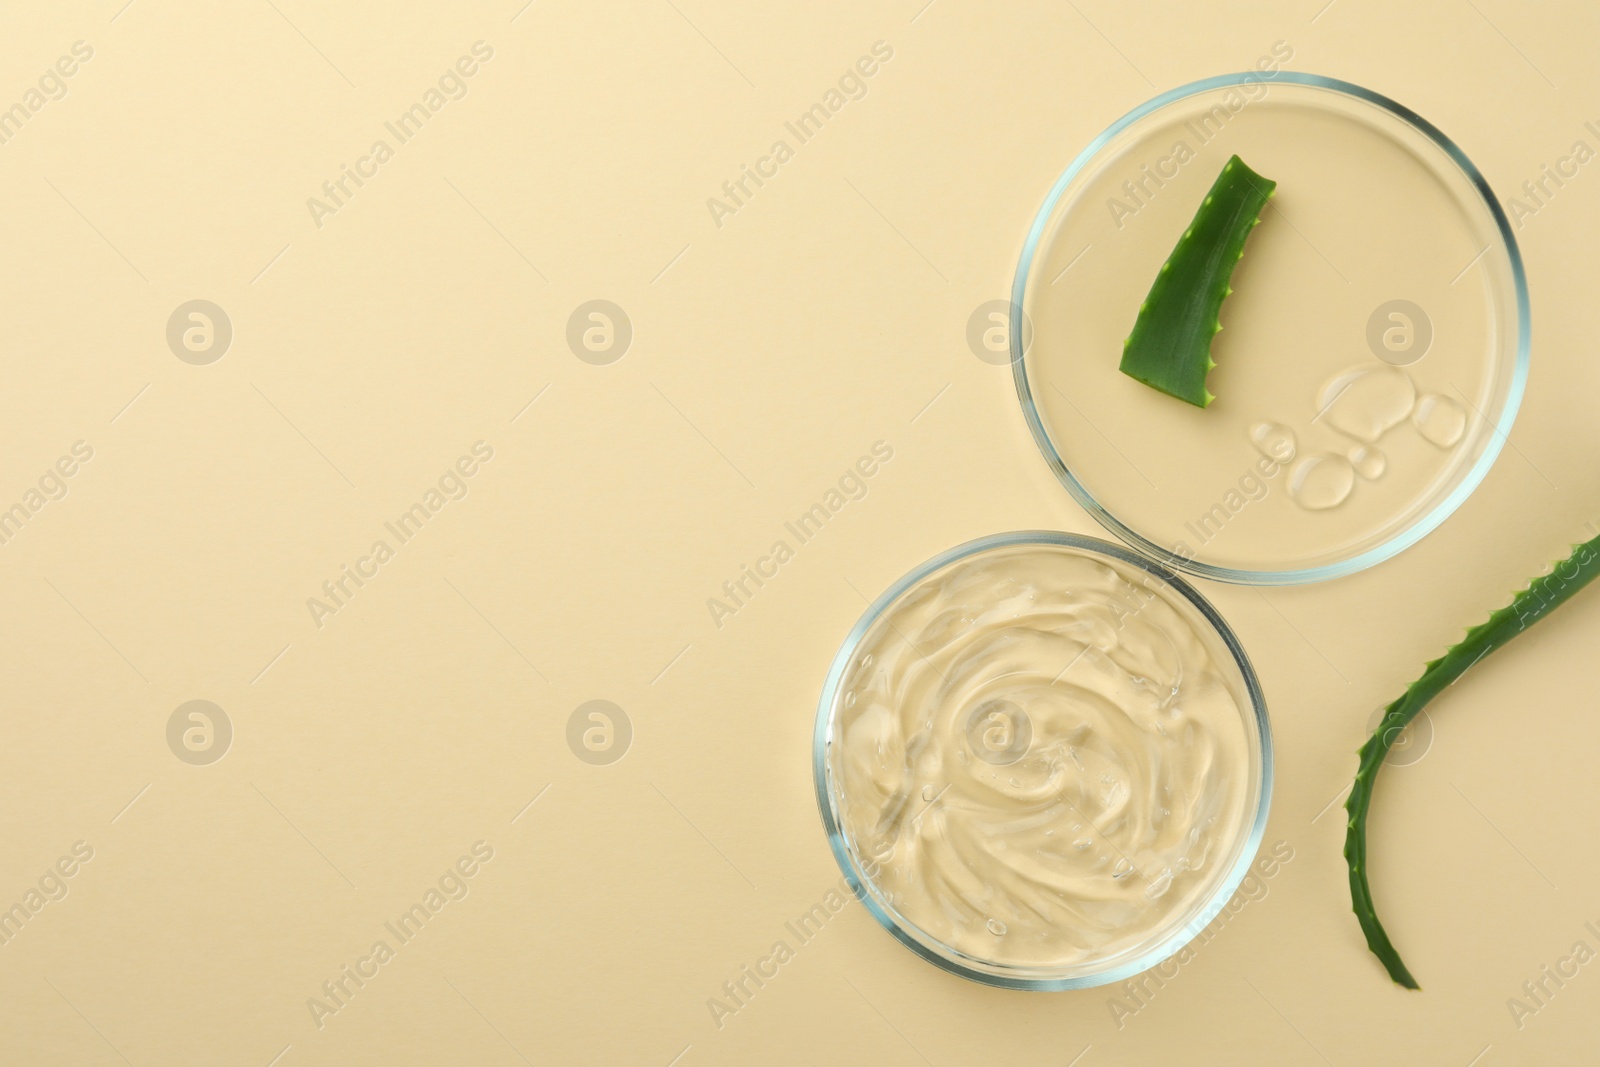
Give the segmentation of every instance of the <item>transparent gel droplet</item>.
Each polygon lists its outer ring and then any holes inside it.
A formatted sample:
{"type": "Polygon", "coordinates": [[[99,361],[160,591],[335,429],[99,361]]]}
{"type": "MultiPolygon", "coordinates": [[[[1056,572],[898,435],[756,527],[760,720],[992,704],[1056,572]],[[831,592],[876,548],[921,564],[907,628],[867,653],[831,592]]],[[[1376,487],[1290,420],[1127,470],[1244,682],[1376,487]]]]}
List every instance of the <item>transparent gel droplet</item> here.
{"type": "Polygon", "coordinates": [[[1272,422],[1263,422],[1255,425],[1250,432],[1250,437],[1259,454],[1282,463],[1292,461],[1296,453],[1296,440],[1293,431],[1283,425],[1272,422]]]}
{"type": "Polygon", "coordinates": [[[1347,458],[1357,474],[1365,480],[1374,480],[1382,476],[1386,470],[1387,460],[1383,452],[1372,446],[1358,445],[1347,452],[1347,458]]]}
{"type": "Polygon", "coordinates": [[[1460,440],[1464,433],[1466,425],[1466,414],[1463,408],[1451,398],[1436,394],[1425,394],[1418,402],[1412,417],[1413,424],[1421,435],[1432,444],[1442,448],[1449,448],[1460,440]]]}
{"type": "Polygon", "coordinates": [[[932,785],[923,785],[921,792],[922,799],[926,802],[932,802],[937,794],[932,785]]]}
{"type": "Polygon", "coordinates": [[[998,919],[991,918],[986,923],[987,929],[995,936],[1003,936],[1007,931],[1006,925],[998,919]]]}
{"type": "Polygon", "coordinates": [[[1416,402],[1416,389],[1410,377],[1403,370],[1388,366],[1365,366],[1345,372],[1328,381],[1319,392],[1316,403],[1318,419],[1342,433],[1368,443],[1375,442],[1387,431],[1406,419],[1416,402]]]}
{"type": "Polygon", "coordinates": [[[1121,858],[1114,867],[1112,873],[1113,878],[1119,880],[1125,878],[1134,871],[1133,865],[1125,858],[1121,858]]]}
{"type": "Polygon", "coordinates": [[[844,703],[846,708],[853,708],[856,702],[856,697],[853,692],[846,695],[844,703]]]}
{"type": "Polygon", "coordinates": [[[1152,899],[1160,898],[1172,885],[1174,875],[1170,868],[1164,868],[1150,883],[1146,891],[1146,896],[1152,899]]]}
{"type": "Polygon", "coordinates": [[[1301,460],[1292,471],[1289,489],[1291,498],[1306,510],[1324,510],[1338,506],[1348,497],[1354,485],[1355,471],[1350,462],[1343,457],[1327,453],[1319,453],[1301,460]]]}

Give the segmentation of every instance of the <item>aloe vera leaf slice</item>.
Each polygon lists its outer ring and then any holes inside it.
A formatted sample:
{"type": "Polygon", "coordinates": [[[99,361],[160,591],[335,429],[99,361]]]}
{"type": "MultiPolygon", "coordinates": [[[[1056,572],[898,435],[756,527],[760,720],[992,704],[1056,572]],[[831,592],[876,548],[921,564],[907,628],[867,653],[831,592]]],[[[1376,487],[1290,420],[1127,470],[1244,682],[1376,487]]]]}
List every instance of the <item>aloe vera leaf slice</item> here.
{"type": "Polygon", "coordinates": [[[1125,342],[1120,371],[1162,392],[1204,409],[1215,397],[1206,389],[1206,375],[1216,365],[1209,350],[1214,336],[1222,328],[1217,316],[1225,297],[1233,292],[1228,283],[1250,230],[1259,224],[1260,213],[1277,184],[1258,175],[1235,154],[1222,168],[1192,220],[1155,279],[1125,342]]]}
{"type": "Polygon", "coordinates": [[[1371,949],[1397,984],[1412,989],[1420,988],[1394,948],[1377,917],[1368,880],[1366,824],[1376,777],[1396,737],[1424,706],[1481,659],[1501,647],[1554,610],[1600,574],[1600,535],[1575,547],[1571,555],[1554,566],[1549,573],[1535,579],[1505,607],[1493,612],[1485,622],[1468,630],[1463,639],[1430,663],[1399,699],[1388,705],[1376,732],[1359,751],[1359,768],[1345,806],[1349,815],[1344,853],[1348,866],[1353,908],[1371,949]]]}

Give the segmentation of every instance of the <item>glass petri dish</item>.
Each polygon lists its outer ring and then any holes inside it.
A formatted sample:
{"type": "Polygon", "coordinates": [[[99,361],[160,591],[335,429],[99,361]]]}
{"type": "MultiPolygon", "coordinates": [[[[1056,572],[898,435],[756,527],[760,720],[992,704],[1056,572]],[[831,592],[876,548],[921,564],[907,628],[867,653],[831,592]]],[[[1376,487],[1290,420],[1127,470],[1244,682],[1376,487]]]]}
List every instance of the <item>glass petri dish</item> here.
{"type": "Polygon", "coordinates": [[[1028,233],[1013,284],[1010,335],[1014,379],[1032,435],[1062,484],[1099,522],[1123,540],[1180,570],[1222,581],[1269,585],[1317,581],[1355,572],[1394,555],[1436,528],[1480,483],[1501,449],[1523,395],[1529,360],[1529,308],[1523,265],[1505,215],[1477,168],[1444,134],[1410,109],[1359,86],[1311,74],[1282,72],[1217,76],[1164,93],[1130,112],[1093,141],[1055,182],[1028,233]],[[1222,166],[1234,154],[1278,185],[1233,274],[1207,384],[1217,399],[1204,410],[1174,399],[1119,373],[1121,349],[1149,287],[1222,166]]]}
{"type": "Polygon", "coordinates": [[[853,627],[833,661],[818,705],[812,765],[821,816],[834,854],[850,885],[875,919],[915,954],[974,981],[1015,989],[1064,990],[1120,981],[1179,953],[1226,905],[1256,858],[1267,818],[1272,784],[1272,743],[1266,707],[1254,671],[1232,632],[1202,596],[1162,565],[1117,544],[1063,532],[1023,531],[976,539],[926,561],[884,592],[853,627]]]}

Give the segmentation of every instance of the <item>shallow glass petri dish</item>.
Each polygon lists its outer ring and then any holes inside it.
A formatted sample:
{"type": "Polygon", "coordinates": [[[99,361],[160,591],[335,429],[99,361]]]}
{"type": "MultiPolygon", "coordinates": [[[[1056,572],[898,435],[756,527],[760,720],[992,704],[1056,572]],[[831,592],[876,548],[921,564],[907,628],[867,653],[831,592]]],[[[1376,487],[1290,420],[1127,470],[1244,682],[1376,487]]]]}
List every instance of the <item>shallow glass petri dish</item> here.
{"type": "Polygon", "coordinates": [[[893,584],[856,623],[832,662],[818,706],[812,765],[821,816],[835,857],[854,891],[877,921],[914,952],[948,971],[979,982],[1016,989],[1065,990],[1120,981],[1177,954],[1222,910],[1251,868],[1265,829],[1272,785],[1272,741],[1265,703],[1253,669],[1233,633],[1203,597],[1169,569],[1120,545],[1073,534],[1028,530],[983,537],[935,556],[893,584]]]}
{"type": "Polygon", "coordinates": [[[1268,585],[1308,582],[1349,574],[1393,556],[1437,527],[1480,483],[1501,449],[1522,397],[1529,364],[1529,307],[1523,265],[1506,216],[1477,168],[1445,134],[1406,107],[1356,85],[1307,73],[1214,76],[1157,96],[1120,119],[1085,148],[1051,188],[1028,233],[1013,283],[1010,334],[1014,379],[1033,437],[1061,482],[1100,523],[1126,542],[1181,570],[1218,580],[1268,585]],[[1207,385],[1217,398],[1204,410],[1169,397],[1119,372],[1122,347],[1151,284],[1224,163],[1234,154],[1278,185],[1232,276],[1207,385]]]}

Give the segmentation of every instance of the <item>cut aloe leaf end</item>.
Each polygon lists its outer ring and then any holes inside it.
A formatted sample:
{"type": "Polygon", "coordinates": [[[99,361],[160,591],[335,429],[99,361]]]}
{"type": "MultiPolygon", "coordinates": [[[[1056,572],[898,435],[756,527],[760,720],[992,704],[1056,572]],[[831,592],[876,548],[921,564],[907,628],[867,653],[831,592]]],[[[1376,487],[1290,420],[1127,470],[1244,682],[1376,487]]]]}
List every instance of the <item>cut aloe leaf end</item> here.
{"type": "Polygon", "coordinates": [[[1229,282],[1236,263],[1242,258],[1245,241],[1277,183],[1258,175],[1235,154],[1222,168],[1189,225],[1157,275],[1126,340],[1120,366],[1122,372],[1162,392],[1204,409],[1215,397],[1206,387],[1207,373],[1216,366],[1210,351],[1212,339],[1222,328],[1218,316],[1223,300],[1232,293],[1229,282]]]}

